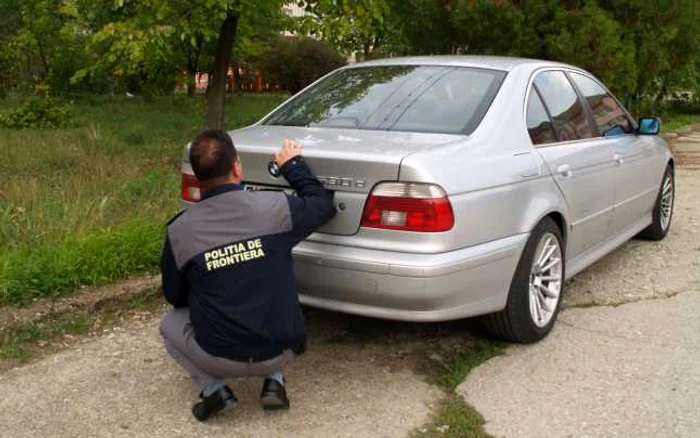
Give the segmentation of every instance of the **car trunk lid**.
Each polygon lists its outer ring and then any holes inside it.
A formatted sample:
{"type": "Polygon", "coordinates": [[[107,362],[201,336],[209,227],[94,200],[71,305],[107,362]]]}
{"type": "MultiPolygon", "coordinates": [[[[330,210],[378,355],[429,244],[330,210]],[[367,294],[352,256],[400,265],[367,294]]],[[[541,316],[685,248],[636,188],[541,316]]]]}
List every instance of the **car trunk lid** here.
{"type": "Polygon", "coordinates": [[[320,228],[318,232],[341,235],[351,235],[356,233],[360,225],[363,210],[368,194],[377,183],[384,181],[398,181],[401,160],[409,154],[449,143],[465,137],[457,135],[322,128],[256,125],[230,133],[243,164],[243,180],[250,189],[277,190],[289,190],[289,185],[283,177],[274,178],[268,170],[268,165],[282,145],[283,140],[288,139],[299,142],[303,148],[303,155],[311,170],[324,184],[327,188],[335,192],[334,201],[338,214],[328,223],[320,228]]]}

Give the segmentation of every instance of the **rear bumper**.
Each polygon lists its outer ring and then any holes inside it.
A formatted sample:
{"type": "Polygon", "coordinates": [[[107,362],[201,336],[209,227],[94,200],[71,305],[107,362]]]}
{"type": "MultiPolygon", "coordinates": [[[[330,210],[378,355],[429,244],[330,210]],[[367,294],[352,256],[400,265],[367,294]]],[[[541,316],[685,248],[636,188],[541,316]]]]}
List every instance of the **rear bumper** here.
{"type": "Polygon", "coordinates": [[[521,252],[528,238],[528,234],[520,234],[467,248],[439,254],[419,254],[391,252],[304,241],[294,249],[295,270],[302,303],[311,306],[348,313],[380,318],[411,321],[444,321],[491,313],[504,308],[510,283],[521,252]]]}

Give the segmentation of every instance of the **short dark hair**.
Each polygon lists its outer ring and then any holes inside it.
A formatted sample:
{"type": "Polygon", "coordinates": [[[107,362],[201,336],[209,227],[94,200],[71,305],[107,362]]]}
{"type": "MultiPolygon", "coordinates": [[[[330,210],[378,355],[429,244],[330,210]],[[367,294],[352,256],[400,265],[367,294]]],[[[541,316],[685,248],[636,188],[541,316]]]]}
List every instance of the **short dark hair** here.
{"type": "Polygon", "coordinates": [[[231,171],[232,166],[237,158],[237,152],[230,136],[225,131],[219,130],[205,130],[199,134],[192,140],[190,150],[190,163],[198,180],[204,181],[220,177],[227,176],[231,171]]]}

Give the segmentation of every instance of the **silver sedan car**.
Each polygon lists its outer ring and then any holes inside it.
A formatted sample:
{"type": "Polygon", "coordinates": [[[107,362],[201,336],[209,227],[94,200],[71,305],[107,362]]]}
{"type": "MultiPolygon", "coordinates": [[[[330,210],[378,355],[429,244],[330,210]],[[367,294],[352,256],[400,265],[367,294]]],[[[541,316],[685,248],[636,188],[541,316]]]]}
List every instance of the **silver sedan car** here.
{"type": "MultiPolygon", "coordinates": [[[[674,198],[674,160],[665,141],[658,136],[660,121],[654,117],[635,120],[598,79],[580,68],[560,63],[516,58],[454,56],[386,59],[356,64],[334,71],[283,103],[258,123],[230,133],[244,163],[246,184],[249,190],[290,190],[269,159],[285,138],[301,142],[308,165],[334,195],[338,216],[293,250],[301,303],[321,308],[380,318],[414,321],[440,321],[482,316],[487,329],[499,338],[520,342],[535,342],[548,334],[557,318],[564,282],[633,237],[662,240],[670,228],[674,198]]],[[[185,149],[182,167],[182,194],[184,203],[198,201],[199,191],[185,149]]]]}

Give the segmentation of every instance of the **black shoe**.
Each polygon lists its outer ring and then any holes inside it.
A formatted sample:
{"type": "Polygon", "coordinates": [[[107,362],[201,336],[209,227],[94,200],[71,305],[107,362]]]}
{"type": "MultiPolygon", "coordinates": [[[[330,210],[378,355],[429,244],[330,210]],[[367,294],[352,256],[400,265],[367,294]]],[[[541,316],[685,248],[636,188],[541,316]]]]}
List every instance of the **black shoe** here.
{"type": "Polygon", "coordinates": [[[236,397],[228,386],[225,386],[205,398],[201,392],[199,397],[203,400],[193,405],[192,412],[196,419],[203,422],[212,416],[226,408],[235,406],[237,402],[236,397]]]}
{"type": "Polygon", "coordinates": [[[261,398],[260,400],[264,410],[274,410],[287,409],[290,407],[290,403],[286,393],[285,386],[273,379],[266,378],[264,382],[261,394],[261,398]]]}

